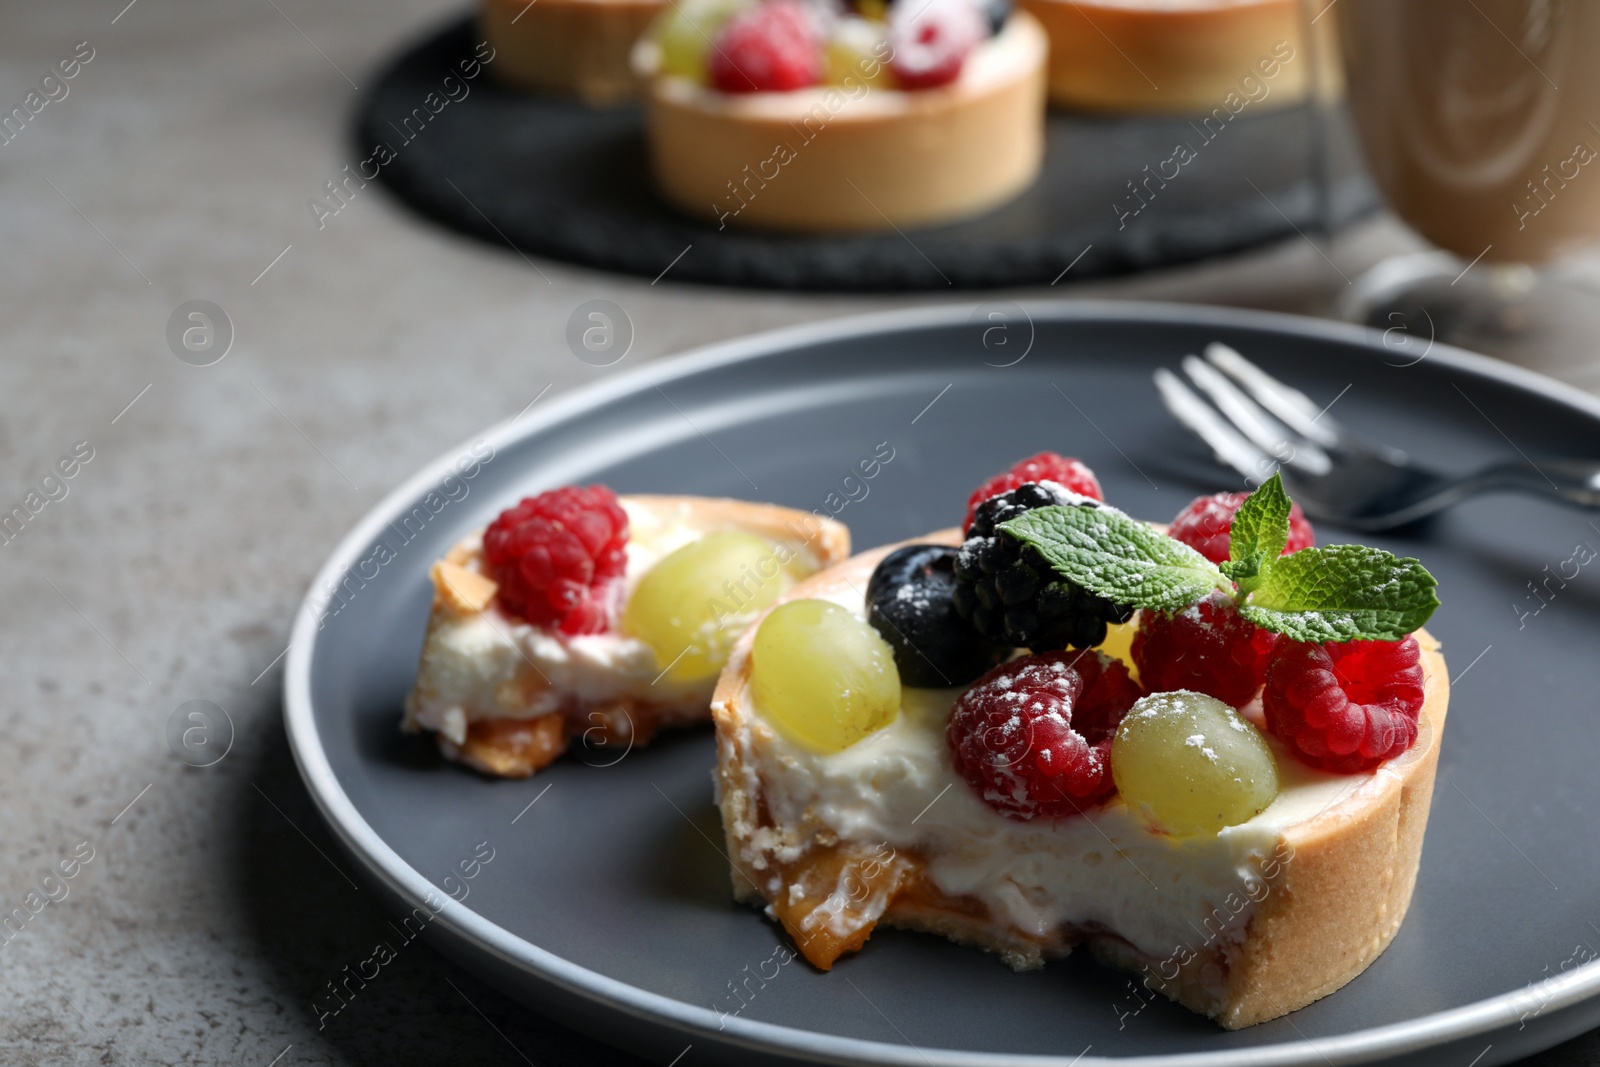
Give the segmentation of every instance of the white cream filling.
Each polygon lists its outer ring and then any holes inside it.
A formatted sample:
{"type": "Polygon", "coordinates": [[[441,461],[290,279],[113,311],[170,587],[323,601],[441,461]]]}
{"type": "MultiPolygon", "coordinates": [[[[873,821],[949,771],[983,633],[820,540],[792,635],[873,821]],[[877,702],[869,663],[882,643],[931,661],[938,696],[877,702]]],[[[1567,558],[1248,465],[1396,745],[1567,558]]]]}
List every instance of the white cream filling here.
{"type": "MultiPolygon", "coordinates": [[[[683,681],[662,675],[665,667],[648,644],[613,630],[596,635],[558,636],[503,613],[494,603],[486,611],[460,618],[443,620],[431,630],[422,654],[429,691],[426,698],[408,700],[406,727],[437,731],[458,745],[464,742],[469,723],[492,718],[538,718],[571,703],[598,703],[621,699],[684,707],[708,706],[716,678],[683,681]],[[509,699],[503,688],[531,669],[550,683],[529,701],[509,699]]],[[[623,499],[630,525],[625,577],[617,590],[617,613],[641,577],[666,556],[708,532],[686,500],[670,512],[640,507],[623,499]]]]}
{"type": "MultiPolygon", "coordinates": [[[[1309,768],[1276,746],[1281,787],[1278,798],[1258,816],[1213,835],[1177,838],[1155,832],[1119,798],[1092,814],[1056,820],[1019,821],[999,815],[953,770],[945,733],[949,709],[961,690],[903,690],[901,715],[890,725],[837,754],[817,754],[790,743],[752,712],[748,688],[739,696],[748,728],[740,739],[776,828],[805,828],[804,837],[781,842],[769,831],[758,832],[754,849],[775,848],[782,862],[797,859],[817,831],[826,829],[846,841],[913,852],[926,862],[925,874],[940,891],[984,901],[997,921],[1032,937],[1046,937],[1062,926],[1110,930],[1155,960],[1179,959],[1238,936],[1280,868],[1293,860],[1281,832],[1353,797],[1374,782],[1376,775],[1332,775],[1309,768]]],[[[865,617],[861,596],[844,585],[822,595],[865,617]]]]}

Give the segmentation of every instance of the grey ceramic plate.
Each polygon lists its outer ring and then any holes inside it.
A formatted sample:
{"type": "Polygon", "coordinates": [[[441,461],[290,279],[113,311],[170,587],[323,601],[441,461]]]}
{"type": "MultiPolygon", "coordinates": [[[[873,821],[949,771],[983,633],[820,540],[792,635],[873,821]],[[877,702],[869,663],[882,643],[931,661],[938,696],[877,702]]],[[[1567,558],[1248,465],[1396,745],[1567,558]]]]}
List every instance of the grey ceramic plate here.
{"type": "Polygon", "coordinates": [[[1039,304],[1001,330],[960,310],[920,311],[808,327],[732,343],[602,382],[466,442],[390,495],[334,551],[296,622],[287,671],[287,725],[299,767],[324,816],[376,885],[407,908],[427,899],[438,914],[419,924],[441,950],[535,1007],[669,1062],[734,1061],[921,1064],[1341,1064],[1387,1060],[1486,1067],[1540,1049],[1600,1023],[1596,848],[1600,578],[1582,563],[1600,542],[1593,515],[1510,495],[1475,499],[1422,528],[1376,542],[1423,559],[1439,578],[1445,604],[1430,626],[1449,655],[1456,683],[1416,898],[1393,947],[1347,988],[1288,1017],[1233,1034],[1164,1001],[1139,1007],[1126,977],[1075,958],[1020,976],[986,955],[932,937],[887,931],[826,976],[780,959],[781,933],[752,910],[732,905],[709,777],[714,743],[702,728],[627,754],[588,748],[529,782],[491,782],[439,760],[425,741],[396,733],[430,601],[427,567],[451,542],[527,492],[574,480],[602,480],[618,490],[746,496],[808,508],[839,507],[861,548],[954,523],[972,485],[1021,456],[1046,447],[1080,455],[1096,469],[1111,499],[1136,515],[1166,519],[1198,491],[1231,485],[1168,421],[1150,384],[1150,371],[1220,338],[1327,404],[1347,423],[1452,470],[1519,451],[1600,455],[1600,404],[1552,382],[1444,347],[1386,348],[1380,335],[1310,320],[1229,311],[1126,304],[1039,304]],[[894,458],[869,483],[846,479],[885,441],[894,458]],[[344,591],[337,613],[318,617],[334,586],[344,591]]]}

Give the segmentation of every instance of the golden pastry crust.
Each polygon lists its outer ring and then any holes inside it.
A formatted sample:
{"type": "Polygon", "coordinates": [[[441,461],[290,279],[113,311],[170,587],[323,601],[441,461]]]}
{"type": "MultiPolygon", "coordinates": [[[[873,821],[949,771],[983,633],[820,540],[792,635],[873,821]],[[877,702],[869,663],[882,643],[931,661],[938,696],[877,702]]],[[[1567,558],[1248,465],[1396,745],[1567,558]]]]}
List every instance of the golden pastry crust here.
{"type": "MultiPolygon", "coordinates": [[[[717,785],[736,900],[768,905],[810,961],[826,971],[840,954],[861,948],[875,924],[931,932],[993,952],[1017,969],[1031,969],[1084,943],[1102,962],[1143,975],[1148,986],[1234,1030],[1286,1014],[1333,992],[1361,973],[1390,943],[1404,918],[1415,885],[1448,702],[1449,679],[1438,644],[1426,631],[1417,631],[1427,691],[1413,748],[1371,772],[1377,787],[1360,789],[1320,814],[1282,832],[1274,861],[1262,870],[1263,886],[1247,923],[1197,949],[1163,960],[1144,955],[1110,929],[1058,929],[1036,937],[991,917],[981,901],[944,895],[920,874],[921,858],[902,849],[890,858],[856,855],[857,843],[818,839],[809,842],[772,824],[759,788],[759,771],[745,763],[746,710],[741,699],[749,681],[750,651],[758,619],[737,643],[711,702],[718,740],[717,785]],[[819,887],[848,885],[842,905],[869,915],[856,924],[818,923],[810,913],[841,906],[839,890],[818,896],[819,887]],[[755,844],[758,835],[800,858],[787,861],[755,844]]],[[[899,544],[868,551],[794,586],[781,600],[801,599],[846,580],[864,589],[876,564],[899,544]]],[[[907,543],[959,544],[959,532],[952,528],[907,543]]]]}
{"type": "MultiPolygon", "coordinates": [[[[443,755],[492,776],[518,778],[534,774],[564,753],[574,738],[600,753],[621,753],[648,742],[660,728],[704,721],[709,714],[703,691],[697,700],[684,695],[663,698],[640,694],[596,700],[573,693],[552,693],[550,683],[534,663],[523,660],[495,686],[485,705],[460,708],[466,720],[461,736],[454,739],[439,731],[435,737],[443,755]],[[549,706],[553,697],[556,710],[529,714],[529,708],[549,706]]],[[[796,509],[731,499],[662,495],[628,495],[620,498],[632,513],[664,522],[685,521],[700,530],[741,529],[804,551],[819,570],[838,563],[850,556],[849,531],[843,524],[796,509]]],[[[471,615],[491,611],[496,583],[482,572],[481,531],[460,540],[430,571],[435,593],[416,682],[408,699],[402,728],[413,732],[424,728],[417,721],[418,710],[444,703],[452,665],[433,655],[438,631],[471,615]]]]}
{"type": "Polygon", "coordinates": [[[1203,113],[1222,106],[1229,93],[1241,95],[1241,80],[1250,75],[1270,91],[1251,107],[1279,107],[1299,102],[1305,95],[1310,64],[1301,47],[1302,27],[1296,0],[1019,0],[1019,4],[1043,24],[1050,41],[1049,79],[1050,101],[1057,106],[1104,112],[1203,113]]]}
{"type": "Polygon", "coordinates": [[[635,64],[651,82],[647,102],[651,164],[658,190],[677,208],[722,224],[797,231],[865,231],[936,223],[976,215],[1007,202],[1035,181],[1043,159],[1046,40],[1036,20],[1018,13],[986,48],[1006,48],[1005,71],[976,69],[984,64],[971,60],[960,78],[949,86],[907,93],[864,84],[785,93],[723,94],[673,78],[652,78],[655,54],[647,42],[635,64]]]}
{"type": "Polygon", "coordinates": [[[496,53],[489,69],[499,81],[517,88],[552,91],[575,96],[594,106],[614,105],[637,97],[640,87],[630,65],[630,49],[666,5],[660,0],[483,0],[479,17],[481,31],[496,53]]]}

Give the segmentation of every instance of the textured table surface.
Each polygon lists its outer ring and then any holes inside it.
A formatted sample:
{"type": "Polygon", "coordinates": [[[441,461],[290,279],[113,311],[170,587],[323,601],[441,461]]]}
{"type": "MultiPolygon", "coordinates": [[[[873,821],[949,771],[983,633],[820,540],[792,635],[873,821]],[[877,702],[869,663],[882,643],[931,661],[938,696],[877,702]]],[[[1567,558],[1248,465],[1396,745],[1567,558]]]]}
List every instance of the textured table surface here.
{"type": "MultiPolygon", "coordinates": [[[[102,0],[35,5],[8,0],[0,10],[0,114],[22,106],[61,60],[93,55],[0,149],[4,359],[0,361],[0,487],[7,505],[52,496],[0,553],[4,752],[0,757],[0,911],[18,906],[63,859],[93,855],[0,951],[0,1062],[57,1064],[629,1063],[627,1059],[510,1003],[420,946],[406,953],[321,1030],[311,998],[388,929],[370,893],[347,882],[291,763],[280,720],[281,660],[291,616],[314,570],[341,534],[402,477],[480,427],[514,414],[549,385],[553,394],[686,348],[765,328],[884,307],[938,303],[940,294],[894,299],[742,293],[607,276],[468,241],[411,218],[370,185],[320,227],[307,203],[352,160],[345,141],[353,101],[385,54],[458,9],[439,0],[246,0],[102,0]],[[626,361],[602,371],[574,359],[564,340],[569,313],[595,297],[624,306],[637,334],[626,361]],[[227,758],[202,771],[179,762],[166,740],[169,717],[190,699],[225,707],[237,733],[227,758]],[[236,335],[226,359],[204,368],[174,358],[167,320],[191,299],[221,306],[236,335]],[[66,481],[43,482],[73,450],[93,456],[66,481]]],[[[1320,312],[1360,270],[1386,253],[1418,247],[1399,225],[1379,217],[1318,248],[1299,240],[1194,268],[1049,291],[1059,295],[1168,299],[1320,312]]],[[[1537,1059],[1540,1065],[1600,1063],[1600,1041],[1587,1037],[1537,1059]]],[[[1593,362],[1546,367],[1583,385],[1599,382],[1593,362]]]]}

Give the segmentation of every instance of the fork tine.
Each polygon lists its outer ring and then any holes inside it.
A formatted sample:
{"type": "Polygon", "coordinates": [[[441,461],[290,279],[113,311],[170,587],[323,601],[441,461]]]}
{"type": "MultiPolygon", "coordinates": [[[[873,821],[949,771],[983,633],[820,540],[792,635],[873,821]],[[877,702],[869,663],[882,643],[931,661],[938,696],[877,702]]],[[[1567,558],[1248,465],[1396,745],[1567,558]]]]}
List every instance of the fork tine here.
{"type": "Polygon", "coordinates": [[[1316,444],[1292,435],[1292,431],[1277,421],[1234,385],[1232,381],[1210,364],[1190,354],[1183,359],[1182,367],[1196,385],[1211,398],[1224,417],[1259,449],[1313,475],[1324,475],[1331,469],[1331,461],[1325,452],[1316,444]]]}
{"type": "Polygon", "coordinates": [[[1233,469],[1252,482],[1258,482],[1269,477],[1277,463],[1241,435],[1209,405],[1167,368],[1157,368],[1153,377],[1167,409],[1180,422],[1209,446],[1218,462],[1233,469]]]}
{"type": "Polygon", "coordinates": [[[1296,432],[1324,447],[1335,448],[1339,446],[1342,430],[1336,421],[1313,403],[1306,395],[1274,378],[1230,347],[1213,341],[1205,350],[1207,360],[1242,385],[1259,404],[1296,432]]]}

